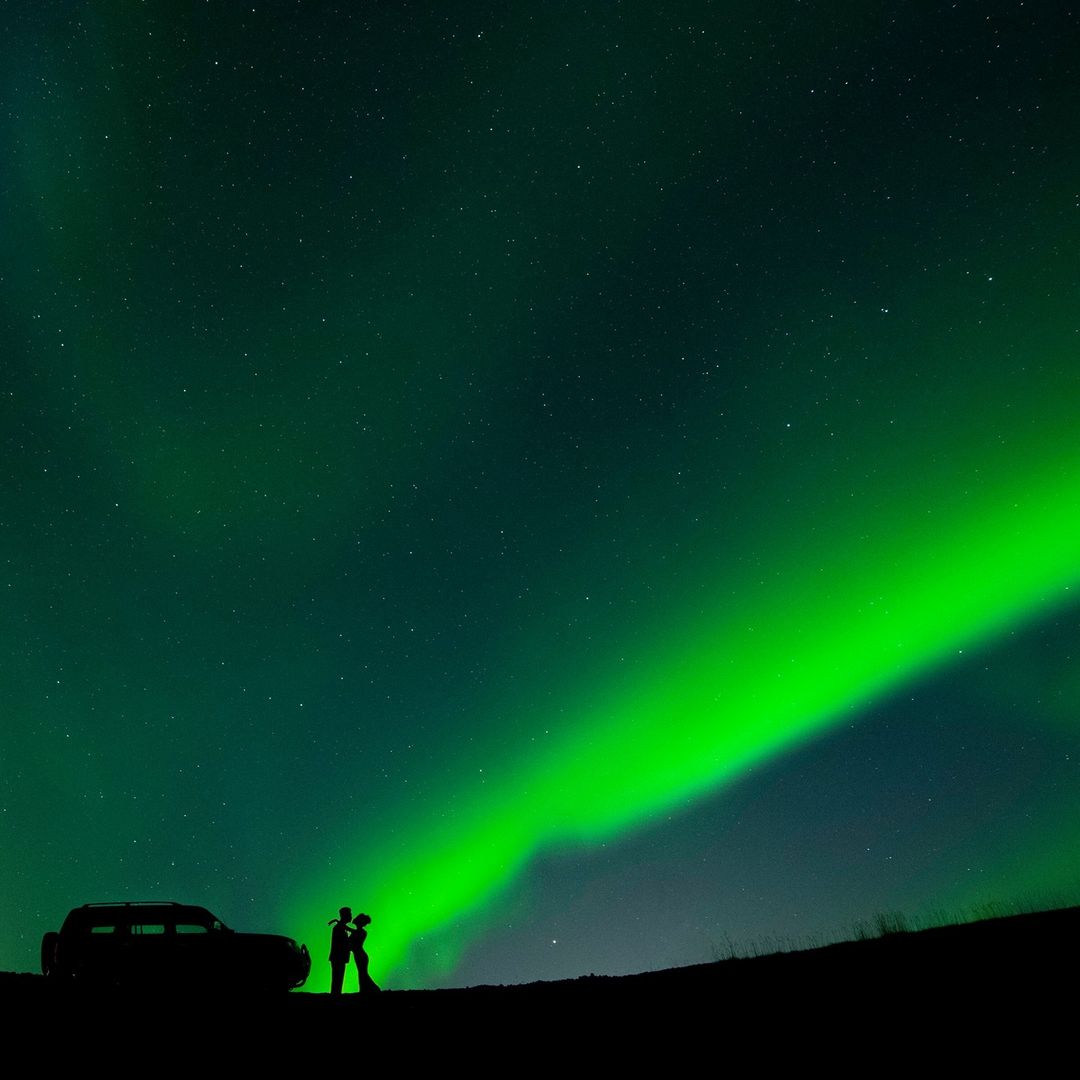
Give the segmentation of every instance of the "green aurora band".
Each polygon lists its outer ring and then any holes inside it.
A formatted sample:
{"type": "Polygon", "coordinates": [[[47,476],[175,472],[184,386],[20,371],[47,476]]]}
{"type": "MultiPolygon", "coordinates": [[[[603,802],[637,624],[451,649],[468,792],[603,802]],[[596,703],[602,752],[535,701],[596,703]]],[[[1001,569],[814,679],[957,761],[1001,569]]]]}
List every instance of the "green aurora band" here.
{"type": "MultiPolygon", "coordinates": [[[[326,987],[326,920],[342,902],[370,911],[372,973],[396,987],[444,980],[540,859],[658,826],[910,685],[1074,602],[1080,566],[1076,79],[1069,13],[1003,4],[902,14],[892,5],[612,5],[591,9],[452,5],[150,6],[13,4],[5,133],[14,167],[0,210],[6,234],[5,557],[4,871],[11,897],[0,934],[16,963],[31,966],[41,933],[73,902],[163,894],[206,901],[230,922],[287,931],[313,947],[312,991],[326,987]]],[[[1075,881],[1080,803],[1046,783],[1034,819],[1005,820],[987,840],[1009,886],[1051,892],[1075,881]]],[[[967,879],[932,883],[933,904],[971,903],[967,879]]],[[[1057,703],[1040,700],[998,722],[1062,720],[1057,703]]],[[[948,876],[947,858],[915,871],[948,876]]]]}
{"type": "MultiPolygon", "coordinates": [[[[415,819],[384,843],[375,842],[339,877],[320,880],[290,914],[311,940],[319,940],[328,896],[359,897],[379,921],[372,966],[380,978],[420,986],[450,972],[481,925],[479,917],[539,853],[598,843],[671,812],[737,778],[751,766],[796,746],[894,689],[1023,622],[1067,603],[1080,576],[1080,459],[1040,461],[1035,451],[979,497],[951,501],[905,524],[899,514],[878,523],[878,541],[871,556],[856,543],[815,545],[812,527],[798,559],[803,572],[796,587],[779,575],[724,602],[713,624],[689,625],[647,672],[609,685],[564,735],[469,792],[468,804],[458,802],[460,782],[430,801],[440,815],[415,819]]],[[[317,989],[325,974],[317,963],[309,988],[317,989]]],[[[1047,437],[1043,446],[1063,445],[1047,437]]]]}

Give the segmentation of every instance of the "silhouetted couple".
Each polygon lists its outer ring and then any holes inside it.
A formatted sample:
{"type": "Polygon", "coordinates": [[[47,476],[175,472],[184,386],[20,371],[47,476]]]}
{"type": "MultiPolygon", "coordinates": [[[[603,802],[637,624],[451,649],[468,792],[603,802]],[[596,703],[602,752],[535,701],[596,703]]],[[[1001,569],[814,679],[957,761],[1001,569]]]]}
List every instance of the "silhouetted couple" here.
{"type": "Polygon", "coordinates": [[[369,916],[362,913],[353,918],[350,907],[342,907],[339,912],[339,918],[330,920],[332,931],[329,961],[332,969],[331,994],[339,996],[342,992],[346,968],[351,953],[357,966],[359,991],[376,991],[380,989],[370,976],[368,969],[369,959],[364,947],[367,935],[366,927],[372,922],[369,916]],[[350,930],[350,923],[354,924],[350,930]]]}

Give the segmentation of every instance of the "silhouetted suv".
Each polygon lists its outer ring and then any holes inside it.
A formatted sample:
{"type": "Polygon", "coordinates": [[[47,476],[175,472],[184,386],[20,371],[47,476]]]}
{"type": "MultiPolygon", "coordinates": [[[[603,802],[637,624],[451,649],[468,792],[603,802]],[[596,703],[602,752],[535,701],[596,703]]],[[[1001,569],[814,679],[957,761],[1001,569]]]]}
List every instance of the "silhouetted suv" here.
{"type": "Polygon", "coordinates": [[[233,932],[205,908],[172,902],[91,903],[70,911],[59,932],[47,932],[42,939],[41,958],[43,974],[84,987],[107,987],[154,990],[209,988],[233,992],[249,990],[287,990],[303,985],[311,968],[308,948],[285,936],[233,932]]]}

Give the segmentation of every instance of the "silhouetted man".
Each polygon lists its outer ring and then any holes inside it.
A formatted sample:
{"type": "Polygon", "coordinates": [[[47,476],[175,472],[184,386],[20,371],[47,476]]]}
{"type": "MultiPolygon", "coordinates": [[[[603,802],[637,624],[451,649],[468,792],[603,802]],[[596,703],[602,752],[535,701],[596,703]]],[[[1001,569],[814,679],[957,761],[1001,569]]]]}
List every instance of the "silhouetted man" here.
{"type": "Polygon", "coordinates": [[[339,910],[339,918],[329,922],[333,926],[329,959],[332,971],[331,990],[331,995],[341,995],[346,968],[348,964],[350,952],[350,944],[348,924],[352,919],[351,907],[344,907],[339,910]]]}

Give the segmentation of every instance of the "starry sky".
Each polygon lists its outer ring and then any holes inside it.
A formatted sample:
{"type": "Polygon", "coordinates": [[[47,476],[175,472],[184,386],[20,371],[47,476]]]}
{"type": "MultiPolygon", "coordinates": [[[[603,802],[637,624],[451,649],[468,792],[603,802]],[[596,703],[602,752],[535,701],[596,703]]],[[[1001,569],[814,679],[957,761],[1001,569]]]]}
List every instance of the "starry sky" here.
{"type": "Polygon", "coordinates": [[[37,0],[4,8],[0,280],[0,968],[34,970],[40,937],[83,901],[166,898],[204,904],[236,928],[290,933],[313,949],[312,990],[328,985],[328,921],[342,904],[371,913],[372,972],[387,986],[463,985],[634,971],[708,960],[728,948],[836,937],[883,911],[917,917],[1080,901],[1080,607],[1080,141],[1076,14],[1068,3],[719,3],[149,2],[37,0]]]}

